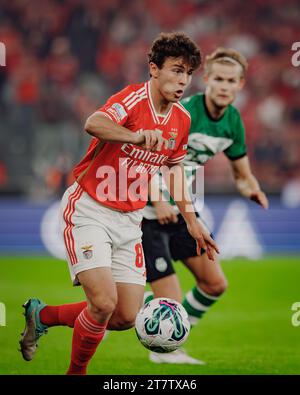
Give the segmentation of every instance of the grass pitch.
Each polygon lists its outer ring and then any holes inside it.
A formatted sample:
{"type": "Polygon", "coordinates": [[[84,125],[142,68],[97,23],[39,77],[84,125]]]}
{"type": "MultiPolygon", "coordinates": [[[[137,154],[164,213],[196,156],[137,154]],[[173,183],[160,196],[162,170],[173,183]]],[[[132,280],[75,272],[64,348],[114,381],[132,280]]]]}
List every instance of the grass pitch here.
{"type": "MultiPolygon", "coordinates": [[[[269,257],[256,262],[240,259],[224,262],[223,267],[229,281],[229,287],[226,293],[211,309],[204,317],[201,322],[191,333],[185,347],[192,356],[207,361],[205,366],[153,364],[148,359],[148,352],[138,341],[133,329],[122,332],[111,332],[105,341],[99,347],[89,366],[88,374],[145,374],[196,374],[300,374],[300,326],[294,327],[291,322],[292,314],[291,306],[295,302],[300,302],[300,257],[269,257]]],[[[25,362],[18,351],[18,341],[24,326],[21,304],[30,297],[38,297],[50,304],[68,303],[83,300],[83,290],[71,286],[66,263],[52,258],[40,257],[1,257],[0,262],[0,302],[4,303],[6,308],[6,326],[0,326],[0,374],[64,374],[68,366],[71,346],[72,329],[64,327],[50,328],[49,333],[41,338],[36,356],[31,362],[25,362]]],[[[191,274],[179,263],[175,265],[185,292],[194,285],[191,274]]]]}

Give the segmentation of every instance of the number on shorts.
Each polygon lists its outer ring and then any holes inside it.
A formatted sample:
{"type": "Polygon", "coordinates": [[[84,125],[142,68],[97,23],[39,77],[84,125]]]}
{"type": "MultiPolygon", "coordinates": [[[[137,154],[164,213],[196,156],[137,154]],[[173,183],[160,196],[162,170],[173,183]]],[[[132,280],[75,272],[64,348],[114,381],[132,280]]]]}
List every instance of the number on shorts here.
{"type": "Polygon", "coordinates": [[[139,268],[143,267],[143,252],[142,245],[143,244],[139,243],[135,245],[135,249],[136,257],[135,264],[137,268],[139,268]]]}

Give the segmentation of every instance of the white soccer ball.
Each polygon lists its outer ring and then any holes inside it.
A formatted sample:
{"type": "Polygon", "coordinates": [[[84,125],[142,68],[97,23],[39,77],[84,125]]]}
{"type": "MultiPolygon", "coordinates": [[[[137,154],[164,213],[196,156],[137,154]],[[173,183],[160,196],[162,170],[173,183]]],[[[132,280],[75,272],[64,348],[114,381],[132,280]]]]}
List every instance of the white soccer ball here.
{"type": "Polygon", "coordinates": [[[135,325],[136,334],[140,341],[144,346],[152,351],[162,353],[166,353],[174,351],[180,347],[187,339],[190,331],[190,324],[186,310],[181,304],[174,300],[169,298],[156,298],[145,304],[138,313],[136,318],[135,325]]]}

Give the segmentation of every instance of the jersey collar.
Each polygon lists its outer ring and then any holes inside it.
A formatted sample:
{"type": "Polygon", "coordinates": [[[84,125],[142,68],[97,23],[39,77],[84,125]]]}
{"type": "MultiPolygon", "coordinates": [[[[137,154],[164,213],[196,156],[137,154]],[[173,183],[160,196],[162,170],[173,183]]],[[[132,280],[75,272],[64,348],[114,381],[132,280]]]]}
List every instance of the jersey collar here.
{"type": "Polygon", "coordinates": [[[204,109],[207,116],[210,120],[216,123],[217,123],[222,120],[225,116],[227,112],[228,106],[226,109],[224,113],[220,118],[216,119],[212,117],[206,104],[205,96],[205,92],[202,96],[203,104],[204,109]]]}
{"type": "Polygon", "coordinates": [[[152,117],[155,123],[161,125],[166,125],[171,116],[171,115],[173,108],[173,103],[171,106],[167,114],[158,114],[155,109],[151,95],[151,92],[150,87],[151,81],[148,81],[146,84],[146,91],[151,114],[152,114],[152,117]]]}

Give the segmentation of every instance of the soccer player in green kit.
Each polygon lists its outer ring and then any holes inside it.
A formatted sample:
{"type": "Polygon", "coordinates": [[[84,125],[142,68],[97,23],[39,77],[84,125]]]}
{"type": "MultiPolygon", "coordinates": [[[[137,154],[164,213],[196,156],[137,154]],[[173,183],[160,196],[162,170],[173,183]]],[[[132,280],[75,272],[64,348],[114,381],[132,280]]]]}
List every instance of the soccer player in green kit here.
{"type": "MultiPolygon", "coordinates": [[[[238,93],[244,86],[247,67],[247,61],[240,53],[232,49],[219,48],[210,55],[206,57],[204,67],[204,79],[206,86],[205,93],[200,93],[182,100],[182,104],[190,113],[192,118],[188,143],[188,151],[184,165],[203,165],[218,153],[223,151],[230,163],[236,186],[241,195],[254,201],[267,210],[269,201],[252,173],[247,155],[245,140],[245,131],[239,111],[232,105],[238,93]]],[[[227,288],[227,281],[216,255],[213,262],[209,260],[204,250],[198,256],[196,244],[189,235],[184,222],[175,205],[170,202],[160,199],[145,208],[142,228],[143,232],[143,245],[146,263],[147,275],[147,280],[151,285],[153,293],[149,295],[147,301],[154,297],[169,297],[182,302],[188,313],[192,326],[196,325],[206,311],[217,301],[227,288]],[[172,264],[172,260],[181,260],[195,277],[196,285],[182,298],[180,285],[172,264]]],[[[184,350],[180,349],[174,352],[166,354],[150,353],[150,360],[157,363],[180,363],[203,364],[203,362],[191,357],[184,350]]]]}

